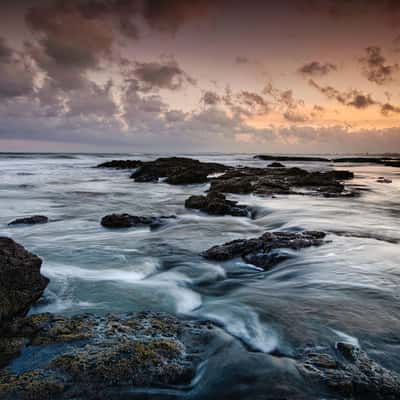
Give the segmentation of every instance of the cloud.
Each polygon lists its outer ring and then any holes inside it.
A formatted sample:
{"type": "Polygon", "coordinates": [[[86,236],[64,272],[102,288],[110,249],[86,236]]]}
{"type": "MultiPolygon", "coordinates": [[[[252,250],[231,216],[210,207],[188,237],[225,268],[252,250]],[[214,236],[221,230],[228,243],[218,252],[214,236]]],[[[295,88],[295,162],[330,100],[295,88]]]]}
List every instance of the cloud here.
{"type": "Polygon", "coordinates": [[[212,91],[205,91],[200,101],[206,105],[214,106],[219,104],[221,101],[221,97],[216,93],[212,91]]]}
{"type": "Polygon", "coordinates": [[[142,14],[145,20],[151,28],[162,31],[174,33],[185,23],[189,20],[203,17],[208,14],[209,10],[220,2],[219,0],[193,0],[189,1],[185,0],[145,0],[143,3],[142,14]]]}
{"type": "Polygon", "coordinates": [[[249,63],[249,59],[247,57],[243,56],[236,56],[235,60],[236,64],[247,64],[249,63]]]}
{"type": "Polygon", "coordinates": [[[309,120],[309,117],[306,115],[299,112],[297,112],[289,110],[283,113],[283,116],[287,121],[295,123],[303,123],[309,120]]]}
{"type": "Polygon", "coordinates": [[[23,56],[7,46],[4,39],[0,37],[0,98],[5,99],[9,99],[28,95],[32,93],[34,89],[34,78],[35,74],[32,67],[23,56]]]}
{"type": "Polygon", "coordinates": [[[381,113],[386,116],[390,115],[392,113],[400,113],[400,107],[397,107],[389,103],[386,103],[381,106],[381,113]]]}
{"type": "Polygon", "coordinates": [[[181,88],[186,83],[193,85],[197,82],[184,71],[183,71],[175,60],[170,60],[165,62],[136,62],[132,73],[142,85],[142,90],[147,91],[152,90],[163,89],[176,90],[181,88]]]}
{"type": "Polygon", "coordinates": [[[298,72],[303,75],[306,76],[321,77],[326,75],[332,72],[337,70],[337,66],[335,64],[329,63],[321,63],[317,61],[313,61],[311,62],[306,64],[299,68],[298,72]]]}
{"type": "Polygon", "coordinates": [[[362,66],[364,75],[366,76],[368,80],[375,83],[379,85],[383,85],[393,81],[394,74],[400,71],[400,68],[398,64],[394,64],[390,65],[386,63],[386,58],[382,55],[382,51],[380,47],[374,46],[370,46],[365,49],[366,53],[366,56],[358,59],[362,66]]]}
{"type": "Polygon", "coordinates": [[[370,94],[366,94],[354,89],[347,92],[342,92],[338,90],[331,86],[322,86],[320,85],[312,79],[308,80],[310,85],[315,88],[323,94],[329,99],[333,99],[344,105],[354,107],[360,109],[364,109],[370,106],[375,105],[381,104],[372,98],[370,94]]]}
{"type": "Polygon", "coordinates": [[[396,52],[400,52],[400,35],[399,35],[393,39],[393,50],[396,52]]]}

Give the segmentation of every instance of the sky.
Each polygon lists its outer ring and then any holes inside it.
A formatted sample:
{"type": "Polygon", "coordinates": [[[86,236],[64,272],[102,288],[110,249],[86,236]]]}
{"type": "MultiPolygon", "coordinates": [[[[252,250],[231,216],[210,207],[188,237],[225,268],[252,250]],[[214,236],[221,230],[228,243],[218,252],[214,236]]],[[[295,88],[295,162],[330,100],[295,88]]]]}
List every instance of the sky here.
{"type": "Polygon", "coordinates": [[[278,2],[229,0],[3,0],[0,4],[0,151],[171,152],[360,153],[400,152],[400,0],[282,0],[278,2]]]}

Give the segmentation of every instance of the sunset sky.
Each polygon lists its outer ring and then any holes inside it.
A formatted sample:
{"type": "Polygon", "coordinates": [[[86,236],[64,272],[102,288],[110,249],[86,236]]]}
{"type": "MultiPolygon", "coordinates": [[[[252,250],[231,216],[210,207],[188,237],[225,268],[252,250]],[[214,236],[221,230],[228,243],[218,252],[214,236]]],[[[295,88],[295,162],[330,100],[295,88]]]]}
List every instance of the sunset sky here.
{"type": "Polygon", "coordinates": [[[228,0],[75,0],[1,1],[0,6],[0,151],[119,151],[200,152],[204,151],[304,153],[351,152],[400,152],[400,0],[281,0],[277,2],[228,0]]]}

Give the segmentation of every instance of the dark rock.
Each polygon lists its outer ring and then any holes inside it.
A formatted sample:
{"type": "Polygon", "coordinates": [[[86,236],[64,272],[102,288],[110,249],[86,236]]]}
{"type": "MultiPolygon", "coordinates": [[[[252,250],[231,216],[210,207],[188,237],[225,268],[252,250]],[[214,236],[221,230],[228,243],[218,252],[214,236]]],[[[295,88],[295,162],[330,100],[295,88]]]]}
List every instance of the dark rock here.
{"type": "Polygon", "coordinates": [[[20,372],[6,368],[0,371],[0,399],[69,399],[73,398],[102,399],[122,398],[124,390],[139,387],[154,387],[189,384],[193,378],[197,367],[207,356],[208,347],[213,340],[218,340],[219,330],[207,322],[188,320],[179,320],[171,315],[155,313],[132,314],[99,316],[88,315],[67,317],[44,314],[16,320],[7,333],[11,337],[24,338],[28,343],[30,360],[40,359],[40,364],[31,363],[20,372]]]}
{"type": "Polygon", "coordinates": [[[284,168],[286,167],[282,164],[278,162],[273,162],[269,164],[268,167],[271,168],[284,168]]]}
{"type": "Polygon", "coordinates": [[[48,284],[48,279],[42,276],[40,272],[42,261],[40,258],[24,249],[24,247],[18,244],[11,239],[4,237],[0,237],[0,331],[5,322],[19,315],[24,315],[29,309],[40,297],[48,284]]]}
{"type": "Polygon", "coordinates": [[[167,158],[160,158],[153,161],[143,162],[141,167],[131,175],[131,178],[138,182],[158,182],[159,178],[165,178],[165,181],[170,184],[185,184],[204,183],[208,181],[208,175],[215,173],[220,173],[232,168],[221,164],[200,162],[199,160],[181,157],[171,157],[167,158]]]}
{"type": "Polygon", "coordinates": [[[141,166],[143,162],[139,160],[111,160],[113,161],[108,161],[98,165],[97,166],[96,168],[106,168],[125,169],[135,169],[141,166]]]}
{"type": "Polygon", "coordinates": [[[156,228],[164,224],[167,219],[172,219],[177,217],[173,216],[163,216],[159,217],[147,216],[138,216],[132,215],[125,213],[120,214],[112,214],[104,216],[101,221],[101,225],[108,228],[126,228],[144,225],[150,226],[152,228],[156,228]]]}
{"type": "Polygon", "coordinates": [[[353,172],[345,171],[310,172],[300,168],[255,168],[245,167],[232,169],[228,171],[223,175],[219,177],[211,179],[211,183],[210,190],[228,193],[236,193],[240,194],[253,193],[261,195],[288,194],[292,194],[297,193],[296,188],[304,188],[323,195],[339,196],[345,193],[345,188],[341,181],[353,178],[353,172]]]}
{"type": "Polygon", "coordinates": [[[40,224],[47,223],[48,221],[48,217],[40,215],[35,215],[35,216],[20,218],[14,220],[9,223],[8,225],[27,224],[31,225],[36,224],[40,224]]]}
{"type": "Polygon", "coordinates": [[[304,162],[302,161],[327,162],[331,160],[327,158],[308,156],[289,156],[267,155],[255,155],[254,158],[267,161],[273,161],[271,160],[282,161],[293,161],[295,162],[297,161],[304,162]]]}
{"type": "Polygon", "coordinates": [[[214,246],[203,253],[204,257],[211,260],[224,261],[242,256],[243,260],[258,267],[266,269],[291,256],[277,250],[284,249],[297,250],[311,246],[317,246],[322,244],[325,236],[325,232],[311,231],[299,232],[268,232],[257,238],[236,240],[220,245],[214,246]]]}
{"type": "Polygon", "coordinates": [[[227,215],[248,217],[252,217],[253,215],[251,208],[245,205],[240,205],[235,201],[227,200],[225,196],[221,193],[217,192],[210,192],[205,196],[192,196],[188,198],[185,202],[185,207],[192,209],[198,209],[209,214],[214,215],[227,215]]]}
{"type": "Polygon", "coordinates": [[[384,400],[394,400],[400,398],[400,377],[397,373],[387,370],[374,361],[370,359],[366,353],[357,347],[347,343],[337,343],[336,353],[329,349],[307,349],[297,364],[298,368],[302,375],[313,384],[321,384],[325,386],[329,392],[333,392],[345,398],[361,400],[369,399],[384,400]]]}

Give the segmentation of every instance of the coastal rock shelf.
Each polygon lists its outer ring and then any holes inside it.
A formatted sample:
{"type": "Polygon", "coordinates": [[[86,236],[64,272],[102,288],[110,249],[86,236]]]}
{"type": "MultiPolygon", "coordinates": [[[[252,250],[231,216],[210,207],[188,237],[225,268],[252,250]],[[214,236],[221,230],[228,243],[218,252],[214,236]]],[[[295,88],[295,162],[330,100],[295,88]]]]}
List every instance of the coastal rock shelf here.
{"type": "Polygon", "coordinates": [[[239,204],[235,201],[227,200],[225,195],[221,193],[215,192],[210,192],[205,196],[202,195],[198,196],[192,196],[188,198],[185,202],[185,207],[191,209],[197,209],[211,215],[221,215],[219,216],[227,215],[243,217],[253,217],[254,213],[252,209],[248,206],[239,204]]]}
{"type": "Polygon", "coordinates": [[[339,157],[333,158],[310,156],[290,156],[268,155],[257,155],[253,158],[268,161],[281,161],[304,162],[322,162],[345,163],[375,164],[382,165],[392,167],[400,167],[400,158],[396,157],[366,157],[339,157]]]}
{"type": "MultiPolygon", "coordinates": [[[[166,313],[146,312],[100,315],[88,314],[69,316],[46,313],[23,316],[42,293],[49,281],[40,274],[41,260],[10,239],[0,237],[0,282],[2,319],[0,323],[0,398],[6,400],[49,399],[83,399],[87,400],[135,398],[160,398],[167,393],[169,399],[194,398],[202,375],[201,370],[213,356],[228,348],[234,348],[239,354],[247,351],[242,342],[207,320],[180,318],[166,313]],[[20,307],[11,307],[4,300],[17,300],[20,307]]],[[[293,375],[277,370],[275,380],[289,383],[284,389],[288,399],[297,398],[298,389],[303,388],[305,398],[312,399],[322,398],[363,400],[367,399],[394,400],[400,398],[400,376],[372,360],[362,348],[340,341],[335,347],[326,345],[300,348],[291,356],[271,350],[271,354],[257,353],[257,358],[263,357],[270,362],[287,365],[297,372],[293,375]],[[289,385],[295,377],[296,388],[289,385]],[[317,398],[312,393],[320,393],[317,398]]],[[[271,253],[282,248],[294,250],[323,244],[325,236],[323,232],[306,231],[301,233],[283,232],[266,233],[259,238],[233,241],[221,246],[216,246],[204,253],[208,258],[221,261],[240,256],[252,263],[265,267],[271,266],[271,253]]],[[[279,383],[270,387],[271,396],[282,391],[279,383]]]]}
{"type": "Polygon", "coordinates": [[[41,259],[28,251],[22,246],[18,244],[11,239],[6,237],[0,237],[0,333],[3,324],[7,321],[19,315],[24,315],[35,301],[39,299],[48,284],[48,279],[41,275],[40,271],[42,263],[41,259]]]}
{"type": "Polygon", "coordinates": [[[8,326],[2,341],[19,342],[18,357],[9,367],[0,371],[0,399],[60,399],[83,398],[88,399],[117,398],[119,391],[131,387],[157,387],[171,385],[188,385],[194,377],[197,367],[207,354],[207,345],[217,338],[219,329],[207,322],[184,320],[165,314],[147,312],[145,313],[101,316],[87,315],[66,317],[49,314],[40,314],[18,319],[8,326]],[[40,360],[39,363],[28,362],[35,359],[40,360]]]}
{"type": "Polygon", "coordinates": [[[253,193],[259,195],[288,194],[320,194],[331,197],[335,196],[354,195],[354,192],[347,191],[342,182],[354,178],[353,172],[347,171],[310,172],[300,168],[287,168],[280,164],[273,164],[268,168],[234,167],[216,163],[207,163],[188,158],[178,157],[160,158],[153,161],[123,160],[113,160],[97,166],[102,168],[135,169],[131,176],[136,182],[157,182],[161,179],[166,183],[176,185],[211,183],[210,191],[225,193],[248,194],[253,193]]]}
{"type": "Polygon", "coordinates": [[[203,253],[204,257],[210,260],[219,261],[226,261],[240,256],[246,263],[251,264],[264,269],[268,269],[279,263],[291,257],[290,253],[284,252],[281,250],[297,250],[312,246],[318,246],[324,243],[325,233],[316,231],[306,231],[301,233],[285,232],[267,232],[257,238],[236,240],[220,245],[214,246],[203,253]]]}
{"type": "Polygon", "coordinates": [[[120,214],[112,214],[104,216],[101,220],[101,225],[107,228],[112,228],[116,229],[121,228],[127,228],[141,226],[148,226],[152,229],[156,229],[164,224],[169,220],[176,218],[176,216],[163,216],[159,217],[149,216],[138,216],[132,215],[125,213],[120,214]]]}

